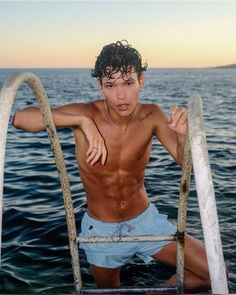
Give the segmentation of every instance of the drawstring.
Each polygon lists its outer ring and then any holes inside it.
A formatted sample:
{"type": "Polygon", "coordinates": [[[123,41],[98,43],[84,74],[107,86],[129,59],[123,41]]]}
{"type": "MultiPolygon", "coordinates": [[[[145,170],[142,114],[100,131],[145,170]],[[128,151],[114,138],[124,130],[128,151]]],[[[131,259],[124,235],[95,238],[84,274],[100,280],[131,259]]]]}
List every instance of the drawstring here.
{"type": "Polygon", "coordinates": [[[126,223],[121,223],[123,224],[118,225],[116,230],[111,237],[112,238],[118,237],[122,237],[122,230],[126,230],[125,229],[129,232],[133,229],[135,228],[131,226],[126,223]]]}

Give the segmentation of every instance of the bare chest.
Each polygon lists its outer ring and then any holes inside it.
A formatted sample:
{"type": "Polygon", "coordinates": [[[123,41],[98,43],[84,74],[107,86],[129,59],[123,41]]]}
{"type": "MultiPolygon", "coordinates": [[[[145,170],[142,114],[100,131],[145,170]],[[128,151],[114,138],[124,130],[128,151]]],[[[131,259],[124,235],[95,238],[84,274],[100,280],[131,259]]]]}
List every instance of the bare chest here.
{"type": "Polygon", "coordinates": [[[110,165],[118,166],[125,169],[125,167],[132,165],[136,165],[141,162],[146,162],[149,157],[151,146],[151,142],[152,136],[151,131],[144,128],[138,128],[138,126],[132,126],[130,129],[124,130],[117,128],[106,126],[105,128],[101,128],[101,132],[104,137],[106,145],[108,151],[107,164],[110,165]]]}
{"type": "Polygon", "coordinates": [[[143,170],[148,162],[151,149],[153,130],[152,126],[149,124],[143,124],[143,122],[136,121],[127,128],[123,129],[98,118],[96,118],[95,122],[98,127],[98,129],[104,140],[108,154],[107,155],[106,163],[105,167],[100,167],[99,161],[94,167],[90,167],[86,162],[86,155],[88,148],[88,143],[83,133],[79,128],[74,133],[76,141],[76,150],[78,165],[84,171],[89,171],[97,167],[103,170],[99,169],[99,172],[110,173],[116,171],[135,171],[136,167],[139,170],[143,170]]]}

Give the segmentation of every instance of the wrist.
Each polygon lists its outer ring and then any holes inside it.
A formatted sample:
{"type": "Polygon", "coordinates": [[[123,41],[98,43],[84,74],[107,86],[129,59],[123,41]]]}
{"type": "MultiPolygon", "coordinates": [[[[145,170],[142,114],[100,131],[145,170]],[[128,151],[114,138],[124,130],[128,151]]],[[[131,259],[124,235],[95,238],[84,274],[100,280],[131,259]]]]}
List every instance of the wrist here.
{"type": "Polygon", "coordinates": [[[180,134],[176,133],[177,141],[178,144],[184,144],[185,139],[186,135],[184,134],[180,134]]]}
{"type": "Polygon", "coordinates": [[[85,127],[85,126],[90,124],[91,126],[92,120],[93,119],[88,116],[84,115],[80,115],[79,117],[79,121],[78,124],[81,128],[85,127]]]}

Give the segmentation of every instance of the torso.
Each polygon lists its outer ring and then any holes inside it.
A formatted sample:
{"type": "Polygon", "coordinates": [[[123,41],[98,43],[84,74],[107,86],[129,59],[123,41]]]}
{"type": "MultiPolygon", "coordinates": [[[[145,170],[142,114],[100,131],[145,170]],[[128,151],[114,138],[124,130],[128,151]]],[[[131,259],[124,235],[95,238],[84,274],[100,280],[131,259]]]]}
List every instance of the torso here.
{"type": "Polygon", "coordinates": [[[138,105],[137,115],[132,122],[131,121],[125,131],[109,121],[104,112],[102,101],[97,101],[87,106],[89,116],[91,115],[105,141],[108,152],[107,162],[104,166],[99,162],[92,166],[86,163],[86,153],[88,146],[85,137],[79,128],[74,128],[74,133],[76,145],[76,155],[81,178],[87,195],[88,214],[93,218],[107,222],[119,222],[131,219],[138,215],[148,207],[148,199],[144,184],[144,176],[145,168],[149,160],[152,142],[153,130],[152,120],[149,119],[151,105],[138,105]]]}

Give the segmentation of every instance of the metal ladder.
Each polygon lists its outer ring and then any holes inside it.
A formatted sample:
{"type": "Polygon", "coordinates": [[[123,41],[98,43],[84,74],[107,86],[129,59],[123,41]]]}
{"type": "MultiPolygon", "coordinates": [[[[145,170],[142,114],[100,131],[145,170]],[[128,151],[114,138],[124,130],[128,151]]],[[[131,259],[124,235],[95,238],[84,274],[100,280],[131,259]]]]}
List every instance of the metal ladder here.
{"type": "MultiPolygon", "coordinates": [[[[5,151],[7,131],[12,105],[17,91],[23,82],[27,83],[34,93],[38,102],[48,134],[49,139],[53,152],[60,180],[64,201],[72,266],[76,294],[112,294],[116,293],[125,294],[133,294],[149,292],[180,293],[184,293],[184,237],[186,220],[187,202],[192,168],[191,151],[194,147],[194,137],[188,133],[186,138],[184,154],[184,159],[180,189],[180,196],[178,214],[177,231],[175,235],[165,236],[145,236],[123,237],[110,238],[104,237],[77,237],[73,205],[68,177],[66,171],[65,163],[48,101],[47,95],[41,82],[33,73],[23,72],[10,77],[4,84],[0,93],[0,245],[1,247],[2,219],[3,182],[5,155],[5,151]],[[164,240],[177,241],[177,286],[153,288],[120,288],[108,289],[86,288],[82,286],[79,255],[77,243],[94,243],[115,242],[159,241],[164,240]]],[[[219,236],[218,219],[216,223],[210,227],[210,231],[216,233],[217,240],[213,247],[209,246],[206,250],[211,253],[211,257],[214,257],[216,261],[208,261],[212,286],[212,292],[220,294],[228,294],[227,283],[225,272],[221,269],[224,267],[221,241],[219,236]],[[215,273],[214,269],[216,266],[222,270],[215,273]]],[[[201,118],[201,100],[198,98],[189,104],[189,116],[190,134],[196,121],[195,114],[199,119],[199,108],[201,118]]],[[[205,242],[208,239],[204,233],[205,242]]],[[[201,216],[204,216],[204,211],[201,216]]]]}

